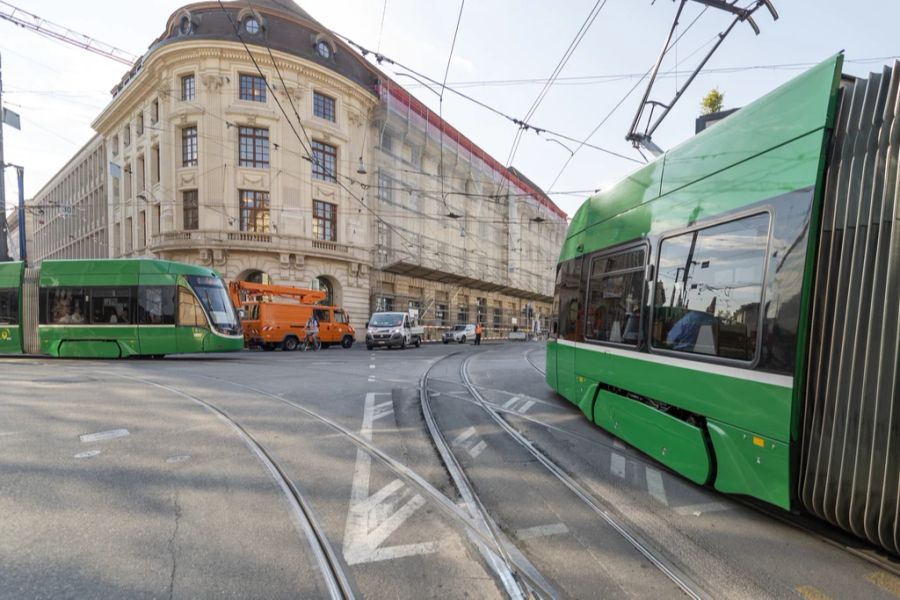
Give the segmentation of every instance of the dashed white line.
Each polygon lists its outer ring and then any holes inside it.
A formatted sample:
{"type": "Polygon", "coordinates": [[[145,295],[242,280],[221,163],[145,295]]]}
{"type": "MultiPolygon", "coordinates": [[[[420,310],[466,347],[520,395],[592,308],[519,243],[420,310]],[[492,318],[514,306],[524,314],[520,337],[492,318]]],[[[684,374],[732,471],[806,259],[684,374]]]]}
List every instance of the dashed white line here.
{"type": "Polygon", "coordinates": [[[535,403],[535,401],[531,400],[529,400],[516,411],[522,414],[526,413],[535,403]]]}
{"type": "Polygon", "coordinates": [[[564,523],[556,523],[555,524],[545,525],[521,529],[515,532],[515,537],[520,540],[525,540],[532,539],[554,535],[565,534],[570,531],[564,523]]]}
{"type": "Polygon", "coordinates": [[[464,442],[470,437],[476,433],[475,428],[470,426],[455,438],[451,443],[452,445],[457,446],[464,442]]]}
{"type": "Polygon", "coordinates": [[[96,456],[101,453],[101,449],[93,449],[95,450],[90,450],[75,454],[73,458],[79,459],[88,458],[96,456]]]}
{"type": "Polygon", "coordinates": [[[519,395],[511,397],[507,402],[503,404],[503,408],[504,408],[508,409],[520,399],[519,395]]]}
{"type": "Polygon", "coordinates": [[[625,476],[626,461],[624,456],[615,453],[611,454],[610,469],[613,474],[623,479],[625,476]]]}
{"type": "Polygon", "coordinates": [[[680,515],[688,515],[699,516],[705,513],[731,510],[734,506],[720,502],[713,502],[711,503],[697,504],[678,507],[673,510],[680,515]]]}
{"type": "Polygon", "coordinates": [[[473,458],[477,458],[483,451],[487,446],[485,441],[481,440],[474,446],[470,450],[469,448],[468,452],[473,458]]]}
{"type": "Polygon", "coordinates": [[[651,496],[665,506],[668,506],[668,502],[663,482],[661,473],[655,469],[649,468],[645,469],[648,490],[651,496]]]}
{"type": "Polygon", "coordinates": [[[107,440],[130,435],[130,432],[126,429],[115,429],[117,430],[112,430],[82,435],[79,438],[81,442],[88,443],[107,440]]]}

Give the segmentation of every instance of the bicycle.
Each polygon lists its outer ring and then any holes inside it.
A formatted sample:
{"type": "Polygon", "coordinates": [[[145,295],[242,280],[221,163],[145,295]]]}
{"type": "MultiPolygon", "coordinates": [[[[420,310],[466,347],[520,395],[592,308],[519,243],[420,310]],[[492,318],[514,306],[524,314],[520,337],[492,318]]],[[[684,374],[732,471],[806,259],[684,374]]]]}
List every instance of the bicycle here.
{"type": "Polygon", "coordinates": [[[313,351],[317,351],[321,349],[321,341],[317,334],[307,334],[301,347],[302,352],[306,352],[311,346],[313,351]],[[310,344],[310,339],[312,339],[312,344],[310,344]]]}

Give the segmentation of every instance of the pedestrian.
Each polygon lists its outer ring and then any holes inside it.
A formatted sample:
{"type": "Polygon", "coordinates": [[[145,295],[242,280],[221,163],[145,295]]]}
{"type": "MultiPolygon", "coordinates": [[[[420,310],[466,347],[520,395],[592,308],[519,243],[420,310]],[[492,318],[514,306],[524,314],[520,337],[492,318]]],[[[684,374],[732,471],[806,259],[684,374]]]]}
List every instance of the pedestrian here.
{"type": "Polygon", "coordinates": [[[481,340],[483,331],[482,326],[480,322],[477,322],[475,330],[475,345],[478,346],[481,344],[481,340]]]}

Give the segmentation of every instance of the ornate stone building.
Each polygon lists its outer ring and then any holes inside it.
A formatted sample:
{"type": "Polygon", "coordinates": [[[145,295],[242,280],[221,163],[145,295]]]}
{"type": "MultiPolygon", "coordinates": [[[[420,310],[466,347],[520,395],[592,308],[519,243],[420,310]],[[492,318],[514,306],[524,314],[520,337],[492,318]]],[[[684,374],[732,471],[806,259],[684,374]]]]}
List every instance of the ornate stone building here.
{"type": "Polygon", "coordinates": [[[114,257],[154,256],[212,266],[228,278],[327,288],[333,302],[344,305],[359,330],[372,309],[418,309],[425,324],[436,327],[480,318],[490,330],[529,325],[528,317],[548,314],[556,256],[565,231],[565,214],[519,172],[507,170],[289,0],[256,0],[189,4],[171,15],[162,34],[113,90],[113,99],[92,124],[106,153],[105,254],[114,257]]]}

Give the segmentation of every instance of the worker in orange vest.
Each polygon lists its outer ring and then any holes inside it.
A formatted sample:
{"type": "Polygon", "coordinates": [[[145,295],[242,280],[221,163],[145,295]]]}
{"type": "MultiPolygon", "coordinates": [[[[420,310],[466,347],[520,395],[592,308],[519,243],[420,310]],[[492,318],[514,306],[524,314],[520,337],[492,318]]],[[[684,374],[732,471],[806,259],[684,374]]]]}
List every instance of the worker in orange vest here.
{"type": "Polygon", "coordinates": [[[482,326],[480,322],[478,322],[477,324],[476,322],[475,333],[475,344],[476,346],[480,345],[483,331],[482,326]]]}

